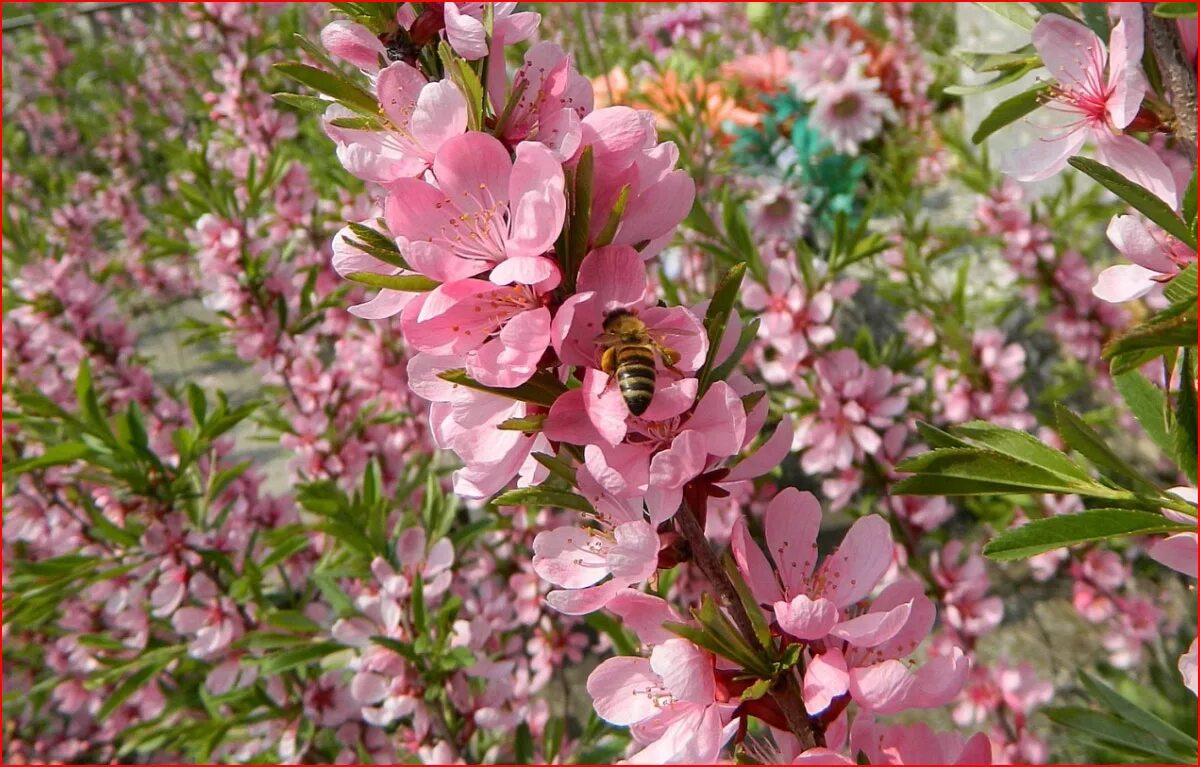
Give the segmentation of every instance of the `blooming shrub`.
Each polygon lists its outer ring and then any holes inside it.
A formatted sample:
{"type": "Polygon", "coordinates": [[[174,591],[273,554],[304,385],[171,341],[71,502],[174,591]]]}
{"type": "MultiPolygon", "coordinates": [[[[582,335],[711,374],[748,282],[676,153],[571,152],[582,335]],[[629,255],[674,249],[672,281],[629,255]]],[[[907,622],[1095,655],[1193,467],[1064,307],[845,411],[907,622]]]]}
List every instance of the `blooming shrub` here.
{"type": "Polygon", "coordinates": [[[4,621],[5,758],[16,763],[73,761],[543,763],[991,763],[1067,761],[1189,761],[1196,757],[1196,55],[1194,7],[1172,3],[987,7],[722,5],[628,6],[491,3],[212,4],[95,11],[35,8],[5,36],[4,621]],[[1018,48],[981,53],[953,22],[972,12],[1009,26],[1018,48]],[[995,161],[986,148],[1020,121],[1033,142],[995,161]],[[964,84],[964,66],[993,79],[964,84]]]}

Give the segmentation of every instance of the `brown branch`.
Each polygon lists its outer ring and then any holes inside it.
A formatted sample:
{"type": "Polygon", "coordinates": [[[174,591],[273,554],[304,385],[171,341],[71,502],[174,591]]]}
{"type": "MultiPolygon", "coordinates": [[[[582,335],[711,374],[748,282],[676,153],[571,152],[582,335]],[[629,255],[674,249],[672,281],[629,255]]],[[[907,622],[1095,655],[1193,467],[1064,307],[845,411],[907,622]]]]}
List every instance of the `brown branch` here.
{"type": "Polygon", "coordinates": [[[1188,62],[1178,28],[1174,20],[1153,15],[1154,3],[1142,3],[1148,40],[1156,61],[1170,102],[1174,112],[1174,132],[1181,149],[1194,164],[1197,159],[1197,80],[1195,68],[1188,62]]]}
{"type": "MultiPolygon", "coordinates": [[[[716,591],[739,631],[754,648],[760,645],[746,608],[707,539],[696,512],[687,501],[685,492],[685,499],[674,518],[677,527],[689,544],[693,560],[716,591]]],[[[779,689],[772,691],[771,695],[787,722],[790,730],[799,739],[802,750],[823,744],[823,736],[810,722],[803,704],[800,687],[794,674],[789,671],[781,677],[779,689]]]]}

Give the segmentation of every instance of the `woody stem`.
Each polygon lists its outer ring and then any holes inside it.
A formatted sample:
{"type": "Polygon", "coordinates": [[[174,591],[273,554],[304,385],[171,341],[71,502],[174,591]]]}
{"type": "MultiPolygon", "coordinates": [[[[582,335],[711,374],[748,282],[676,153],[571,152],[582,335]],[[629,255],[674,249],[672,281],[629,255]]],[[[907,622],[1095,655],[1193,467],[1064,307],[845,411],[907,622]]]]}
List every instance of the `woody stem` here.
{"type": "Polygon", "coordinates": [[[1175,115],[1175,133],[1180,148],[1194,164],[1197,158],[1197,78],[1195,69],[1187,60],[1181,36],[1174,20],[1155,16],[1153,12],[1154,3],[1145,3],[1143,7],[1148,39],[1175,115]]]}
{"type": "MultiPolygon", "coordinates": [[[[706,537],[697,513],[692,507],[685,490],[685,499],[674,518],[677,526],[689,545],[693,560],[716,591],[738,630],[752,647],[759,647],[759,642],[746,608],[706,537]]],[[[799,739],[802,749],[815,747],[822,738],[810,722],[802,701],[800,689],[794,674],[789,671],[782,676],[779,688],[771,693],[772,699],[776,702],[792,733],[799,739]]],[[[702,498],[698,503],[705,504],[708,498],[702,498]]]]}

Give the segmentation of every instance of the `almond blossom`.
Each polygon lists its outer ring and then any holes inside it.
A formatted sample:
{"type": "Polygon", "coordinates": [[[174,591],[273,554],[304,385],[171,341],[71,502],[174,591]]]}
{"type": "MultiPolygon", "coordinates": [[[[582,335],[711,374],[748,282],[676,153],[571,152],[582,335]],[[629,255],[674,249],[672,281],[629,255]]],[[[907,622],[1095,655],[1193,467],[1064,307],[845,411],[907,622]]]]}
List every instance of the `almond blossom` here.
{"type": "Polygon", "coordinates": [[[324,125],[326,133],[337,144],[337,156],[347,171],[364,180],[383,184],[420,175],[432,165],[435,154],[447,140],[464,132],[467,126],[467,103],[457,86],[449,80],[429,82],[419,70],[402,61],[395,61],[379,72],[376,81],[376,93],[381,106],[383,130],[350,128],[339,125],[338,120],[354,121],[356,113],[336,103],[330,105],[325,114],[324,125]]]}
{"type": "Polygon", "coordinates": [[[515,160],[501,142],[488,134],[471,132],[447,140],[438,151],[431,166],[432,182],[405,177],[389,183],[385,214],[389,229],[413,269],[438,281],[462,279],[488,271],[506,260],[527,259],[541,255],[551,248],[562,227],[566,210],[562,167],[543,144],[524,141],[515,148],[515,160]]]}
{"type": "Polygon", "coordinates": [[[1174,207],[1177,193],[1170,171],[1152,149],[1122,131],[1128,127],[1137,114],[1147,88],[1141,65],[1143,46],[1143,20],[1139,5],[1117,4],[1111,7],[1114,21],[1107,46],[1084,24],[1056,13],[1043,14],[1032,31],[1032,43],[1055,81],[1049,88],[1046,109],[1066,115],[1072,121],[1032,145],[1013,152],[1005,161],[1006,171],[1016,179],[1027,182],[1046,179],[1062,171],[1068,158],[1078,153],[1086,142],[1092,142],[1100,161],[1153,192],[1174,207]]]}

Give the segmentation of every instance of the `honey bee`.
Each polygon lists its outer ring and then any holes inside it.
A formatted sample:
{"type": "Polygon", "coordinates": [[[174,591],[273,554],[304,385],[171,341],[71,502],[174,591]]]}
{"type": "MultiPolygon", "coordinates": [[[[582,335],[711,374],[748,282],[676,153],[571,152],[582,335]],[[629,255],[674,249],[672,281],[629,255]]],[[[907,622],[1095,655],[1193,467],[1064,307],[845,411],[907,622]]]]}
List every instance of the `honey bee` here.
{"type": "MultiPolygon", "coordinates": [[[[597,339],[597,344],[602,348],[601,369],[616,380],[623,399],[630,413],[638,417],[646,411],[654,397],[656,380],[656,353],[666,368],[673,370],[680,357],[679,353],[667,347],[654,338],[643,321],[632,310],[616,309],[606,315],[603,324],[604,331],[597,339]]],[[[667,330],[655,332],[659,335],[683,334],[688,331],[667,330]]]]}

